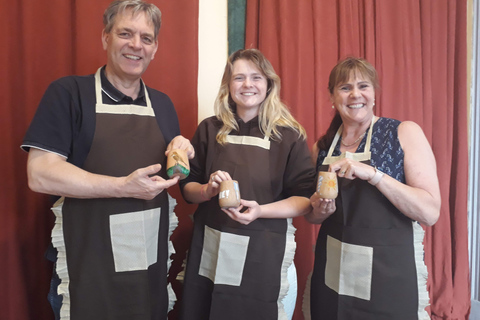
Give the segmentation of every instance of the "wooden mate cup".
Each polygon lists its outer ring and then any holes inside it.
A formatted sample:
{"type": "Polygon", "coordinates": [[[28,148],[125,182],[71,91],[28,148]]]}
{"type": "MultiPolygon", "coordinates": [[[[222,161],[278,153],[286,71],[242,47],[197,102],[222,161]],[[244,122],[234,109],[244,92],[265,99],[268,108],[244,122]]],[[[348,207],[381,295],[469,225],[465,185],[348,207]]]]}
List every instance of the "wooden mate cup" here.
{"type": "Polygon", "coordinates": [[[179,149],[174,149],[169,152],[167,160],[167,175],[171,178],[178,176],[182,179],[186,178],[190,172],[190,167],[186,151],[179,149]]]}
{"type": "Polygon", "coordinates": [[[338,195],[338,189],[337,174],[334,172],[320,171],[318,172],[317,187],[317,192],[320,197],[326,199],[335,199],[338,195]]]}
{"type": "Polygon", "coordinates": [[[236,180],[225,180],[220,183],[219,204],[221,208],[234,208],[240,206],[240,196],[239,185],[236,180]]]}

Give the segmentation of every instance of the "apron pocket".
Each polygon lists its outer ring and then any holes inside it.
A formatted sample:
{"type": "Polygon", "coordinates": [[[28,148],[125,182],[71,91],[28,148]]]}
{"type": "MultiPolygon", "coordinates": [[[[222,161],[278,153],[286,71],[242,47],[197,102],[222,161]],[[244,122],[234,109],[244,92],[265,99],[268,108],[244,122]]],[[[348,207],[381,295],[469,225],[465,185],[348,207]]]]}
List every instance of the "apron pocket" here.
{"type": "Polygon", "coordinates": [[[215,284],[220,284],[236,286],[240,286],[242,278],[250,237],[223,232],[218,231],[205,225],[204,237],[204,241],[199,270],[199,275],[209,278],[215,284]]]}
{"type": "Polygon", "coordinates": [[[373,248],[369,247],[344,243],[330,236],[327,236],[326,254],[325,283],[329,288],[341,295],[346,295],[366,300],[370,300],[371,292],[372,270],[373,262],[373,248]]]}
{"type": "Polygon", "coordinates": [[[110,215],[110,229],[113,255],[116,272],[145,270],[151,265],[157,262],[158,242],[158,238],[161,208],[156,208],[148,210],[114,215],[110,215]]]}

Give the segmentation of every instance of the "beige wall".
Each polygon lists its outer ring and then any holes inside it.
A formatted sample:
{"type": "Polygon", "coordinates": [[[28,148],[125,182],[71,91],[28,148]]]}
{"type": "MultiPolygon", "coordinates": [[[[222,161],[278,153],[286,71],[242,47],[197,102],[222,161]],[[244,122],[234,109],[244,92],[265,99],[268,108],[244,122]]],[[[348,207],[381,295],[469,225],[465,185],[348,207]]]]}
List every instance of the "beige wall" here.
{"type": "Polygon", "coordinates": [[[199,123],[205,118],[214,114],[213,109],[213,105],[220,85],[221,79],[228,54],[228,13],[227,0],[199,0],[199,54],[198,91],[198,121],[199,123]]]}

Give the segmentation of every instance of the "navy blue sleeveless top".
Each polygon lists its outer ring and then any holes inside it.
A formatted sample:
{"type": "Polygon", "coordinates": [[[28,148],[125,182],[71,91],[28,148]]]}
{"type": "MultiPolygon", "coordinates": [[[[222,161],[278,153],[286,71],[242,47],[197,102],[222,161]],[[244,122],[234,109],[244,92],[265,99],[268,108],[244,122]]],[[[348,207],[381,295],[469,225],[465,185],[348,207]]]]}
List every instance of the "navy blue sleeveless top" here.
{"type": "MultiPolygon", "coordinates": [[[[388,118],[379,118],[373,126],[373,129],[371,145],[371,157],[370,164],[386,174],[405,184],[404,161],[404,153],[398,138],[398,127],[401,122],[397,120],[388,118]]],[[[318,155],[316,167],[318,172],[328,152],[328,148],[327,150],[320,150],[318,155]]],[[[356,152],[357,153],[364,152],[367,137],[367,133],[363,138],[356,152]]],[[[340,138],[333,152],[332,156],[338,156],[342,153],[340,151],[341,139],[340,138]]]]}

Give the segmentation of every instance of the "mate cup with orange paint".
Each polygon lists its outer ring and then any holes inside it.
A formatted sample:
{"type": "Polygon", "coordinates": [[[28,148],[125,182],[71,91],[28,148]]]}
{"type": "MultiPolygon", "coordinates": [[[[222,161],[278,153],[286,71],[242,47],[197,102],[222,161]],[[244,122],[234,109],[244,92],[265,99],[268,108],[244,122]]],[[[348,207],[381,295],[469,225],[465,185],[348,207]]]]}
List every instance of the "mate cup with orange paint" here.
{"type": "Polygon", "coordinates": [[[167,175],[171,178],[178,176],[182,179],[185,179],[189,175],[190,171],[190,167],[186,151],[179,149],[174,149],[169,152],[167,159],[167,175]]]}
{"type": "Polygon", "coordinates": [[[328,199],[335,199],[338,195],[338,189],[337,174],[334,172],[320,171],[318,172],[317,187],[317,193],[321,198],[328,199]]]}
{"type": "Polygon", "coordinates": [[[239,185],[236,180],[225,180],[220,183],[219,200],[219,204],[221,208],[237,208],[240,204],[240,196],[239,185]]]}

